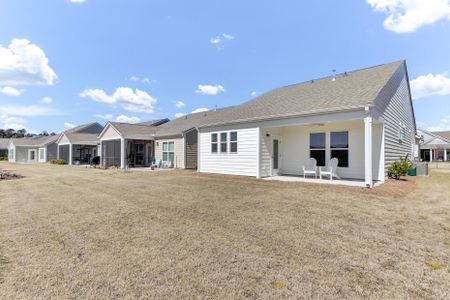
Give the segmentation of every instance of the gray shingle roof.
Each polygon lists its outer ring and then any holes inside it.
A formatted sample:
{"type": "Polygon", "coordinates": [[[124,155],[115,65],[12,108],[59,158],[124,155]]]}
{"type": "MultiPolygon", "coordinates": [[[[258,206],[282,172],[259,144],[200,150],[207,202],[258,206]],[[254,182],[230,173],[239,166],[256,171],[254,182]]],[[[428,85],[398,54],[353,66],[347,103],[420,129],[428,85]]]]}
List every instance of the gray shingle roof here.
{"type": "Polygon", "coordinates": [[[90,145],[99,143],[99,139],[98,136],[101,132],[103,128],[101,125],[95,122],[94,123],[85,124],[77,126],[64,132],[65,135],[69,140],[72,144],[85,144],[90,145]]]}
{"type": "Polygon", "coordinates": [[[110,123],[114,128],[118,130],[121,135],[125,138],[130,139],[141,139],[150,140],[154,138],[154,135],[156,131],[156,127],[146,125],[134,124],[130,124],[115,122],[110,122],[110,123]]]}
{"type": "Polygon", "coordinates": [[[7,138],[0,138],[0,149],[8,149],[9,141],[11,139],[7,138]]]}
{"type": "Polygon", "coordinates": [[[435,132],[430,132],[432,133],[449,141],[450,141],[450,131],[433,131],[435,132]]]}
{"type": "Polygon", "coordinates": [[[41,147],[46,146],[46,145],[57,141],[60,135],[61,134],[58,134],[54,136],[50,136],[44,137],[46,136],[38,137],[14,138],[12,140],[15,146],[32,147],[41,147]]]}
{"type": "Polygon", "coordinates": [[[163,136],[180,134],[184,131],[193,127],[201,127],[234,123],[255,121],[298,116],[310,113],[315,113],[339,111],[349,109],[362,108],[368,105],[372,105],[380,92],[399,67],[403,66],[404,60],[358,70],[337,75],[334,81],[332,76],[278,88],[268,92],[240,105],[204,113],[191,114],[171,121],[158,127],[157,136],[163,136]]]}
{"type": "Polygon", "coordinates": [[[173,136],[177,136],[188,130],[192,128],[199,127],[217,121],[225,121],[232,118],[232,110],[236,107],[232,106],[232,107],[225,108],[203,112],[196,113],[183,116],[175,119],[167,123],[161,125],[157,127],[156,137],[173,136]]]}

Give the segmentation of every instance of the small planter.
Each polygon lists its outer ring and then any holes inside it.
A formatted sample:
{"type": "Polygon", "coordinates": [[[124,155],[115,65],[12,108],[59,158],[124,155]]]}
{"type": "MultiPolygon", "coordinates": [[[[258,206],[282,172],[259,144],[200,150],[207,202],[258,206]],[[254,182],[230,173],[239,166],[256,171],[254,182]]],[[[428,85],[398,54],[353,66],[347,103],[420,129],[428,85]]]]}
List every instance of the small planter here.
{"type": "Polygon", "coordinates": [[[410,168],[409,168],[407,173],[409,177],[410,176],[416,176],[417,172],[416,171],[416,167],[412,167],[410,168]]]}

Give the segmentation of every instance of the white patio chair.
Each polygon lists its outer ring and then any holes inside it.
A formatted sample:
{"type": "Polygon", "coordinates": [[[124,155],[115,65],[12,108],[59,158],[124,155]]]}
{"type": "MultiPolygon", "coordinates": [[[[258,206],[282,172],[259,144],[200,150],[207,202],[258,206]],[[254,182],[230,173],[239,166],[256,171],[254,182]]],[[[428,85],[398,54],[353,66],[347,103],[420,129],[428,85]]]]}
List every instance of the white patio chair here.
{"type": "Polygon", "coordinates": [[[321,180],[323,175],[328,176],[329,176],[331,182],[333,179],[333,177],[337,177],[335,178],[339,179],[341,178],[337,175],[337,170],[338,162],[339,162],[337,158],[331,158],[328,165],[322,169],[322,167],[319,168],[319,177],[321,180]]]}
{"type": "Polygon", "coordinates": [[[303,172],[304,178],[306,178],[306,174],[313,174],[317,180],[317,162],[315,158],[309,158],[305,161],[305,165],[303,167],[303,172]]]}

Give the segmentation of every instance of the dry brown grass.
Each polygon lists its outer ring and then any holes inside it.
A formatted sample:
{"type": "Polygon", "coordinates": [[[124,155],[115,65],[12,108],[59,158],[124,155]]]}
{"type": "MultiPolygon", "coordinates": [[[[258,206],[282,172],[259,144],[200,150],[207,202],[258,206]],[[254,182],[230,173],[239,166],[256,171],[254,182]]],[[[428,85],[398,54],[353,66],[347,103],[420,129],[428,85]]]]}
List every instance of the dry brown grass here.
{"type": "Polygon", "coordinates": [[[42,165],[36,166],[2,164],[4,167],[26,177],[19,180],[0,182],[0,298],[56,298],[102,299],[117,298],[159,298],[163,299],[200,298],[226,299],[235,298],[265,299],[282,298],[450,298],[450,173],[434,172],[427,178],[417,178],[413,181],[394,181],[373,190],[335,186],[263,181],[247,178],[201,174],[185,171],[152,173],[109,171],[61,166],[42,165]]]}

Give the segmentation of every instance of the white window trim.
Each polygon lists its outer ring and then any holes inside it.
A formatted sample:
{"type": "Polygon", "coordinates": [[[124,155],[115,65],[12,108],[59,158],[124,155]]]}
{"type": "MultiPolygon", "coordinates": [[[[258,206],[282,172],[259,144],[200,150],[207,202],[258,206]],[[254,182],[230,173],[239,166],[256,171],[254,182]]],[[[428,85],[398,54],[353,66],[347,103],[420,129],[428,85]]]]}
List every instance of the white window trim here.
{"type": "Polygon", "coordinates": [[[219,137],[219,153],[222,154],[228,154],[229,152],[228,146],[229,140],[229,133],[227,132],[220,132],[219,137]],[[225,144],[226,146],[226,151],[222,151],[222,144],[225,144]],[[222,134],[225,134],[226,140],[224,141],[222,141],[222,134]]]}
{"type": "Polygon", "coordinates": [[[347,169],[351,166],[350,145],[350,130],[348,129],[343,129],[341,130],[317,131],[311,131],[310,130],[309,135],[319,133],[324,133],[325,135],[325,148],[320,148],[312,149],[310,143],[309,144],[309,157],[310,155],[310,151],[313,150],[325,150],[325,166],[331,158],[331,151],[334,150],[347,150],[348,152],[348,166],[346,167],[338,167],[341,168],[347,169]],[[347,132],[348,136],[348,148],[331,148],[331,133],[333,132],[347,132]]]}
{"type": "MultiPolygon", "coordinates": [[[[329,146],[327,142],[327,131],[313,131],[309,132],[309,141],[308,139],[309,147],[309,156],[311,159],[311,151],[325,151],[325,165],[326,167],[327,161],[327,159],[329,151],[328,150],[329,146]],[[311,148],[311,134],[321,134],[322,132],[325,136],[325,144],[324,148],[311,148]]],[[[317,165],[317,167],[324,167],[324,166],[321,166],[317,165]]]]}
{"type": "Polygon", "coordinates": [[[162,161],[164,161],[164,153],[167,153],[167,157],[169,160],[165,160],[167,161],[171,161],[170,160],[170,153],[173,153],[174,160],[172,161],[174,164],[175,160],[175,141],[171,140],[167,141],[162,142],[162,149],[161,147],[162,153],[162,161]],[[170,149],[169,144],[172,143],[173,143],[173,151],[168,150],[170,149]],[[167,151],[164,151],[164,146],[165,142],[167,145],[167,151]]]}
{"type": "Polygon", "coordinates": [[[347,159],[348,165],[345,167],[338,166],[338,168],[343,168],[347,169],[350,168],[350,159],[351,161],[350,152],[350,131],[348,130],[340,130],[336,131],[330,131],[329,134],[330,145],[329,146],[330,159],[332,158],[331,155],[331,151],[334,150],[347,150],[348,154],[348,158],[347,159]],[[347,132],[348,143],[348,147],[346,148],[331,148],[331,133],[338,133],[340,132],[347,132]]]}
{"type": "Polygon", "coordinates": [[[211,132],[210,135],[210,153],[213,155],[217,155],[221,154],[224,155],[226,154],[235,155],[239,153],[239,135],[238,130],[228,130],[230,131],[225,131],[211,132]],[[231,152],[231,143],[236,143],[237,152],[231,152]],[[227,151],[222,153],[221,149],[221,145],[224,144],[225,142],[227,146],[227,151]],[[232,132],[236,132],[236,141],[231,141],[231,134],[232,132]],[[221,137],[221,133],[225,133],[227,138],[226,141],[222,142],[221,137]],[[217,152],[213,152],[212,150],[212,146],[213,144],[217,144],[217,152]],[[212,136],[215,134],[217,137],[217,142],[212,142],[212,136]]]}
{"type": "Polygon", "coordinates": [[[234,154],[238,154],[239,151],[238,146],[239,142],[238,144],[239,139],[238,137],[239,135],[237,130],[231,130],[233,131],[229,131],[228,136],[228,146],[229,154],[236,155],[234,154]],[[234,132],[236,133],[236,141],[231,141],[231,133],[234,132]],[[236,143],[236,151],[234,152],[231,151],[231,145],[232,143],[236,143]]]}
{"type": "Polygon", "coordinates": [[[210,136],[210,150],[211,154],[215,155],[219,154],[219,133],[215,132],[212,132],[210,136]],[[217,145],[217,151],[215,152],[212,151],[212,145],[215,144],[217,145]],[[212,141],[212,137],[215,133],[216,137],[216,142],[214,142],[212,141]]]}

